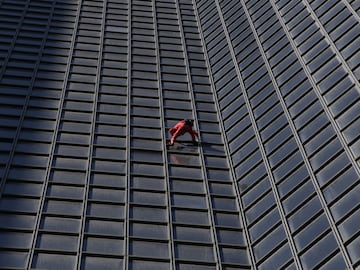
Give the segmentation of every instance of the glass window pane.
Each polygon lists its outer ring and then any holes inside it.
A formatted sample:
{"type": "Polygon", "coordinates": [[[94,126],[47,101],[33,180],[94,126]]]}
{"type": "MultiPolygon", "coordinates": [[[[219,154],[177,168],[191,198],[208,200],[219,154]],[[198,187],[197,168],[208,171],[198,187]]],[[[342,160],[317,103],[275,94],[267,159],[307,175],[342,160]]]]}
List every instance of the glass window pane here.
{"type": "MultiPolygon", "coordinates": [[[[178,262],[176,265],[178,270],[216,270],[216,266],[214,264],[213,266],[198,264],[200,265],[193,263],[186,263],[178,262]]],[[[228,269],[226,268],[225,268],[223,269],[228,269]]]]}
{"type": "Polygon", "coordinates": [[[316,265],[323,261],[324,260],[328,260],[328,255],[335,251],[337,248],[338,250],[338,245],[332,233],[330,231],[324,238],[319,241],[309,249],[301,256],[300,255],[300,260],[306,269],[314,269],[316,265]]]}
{"type": "Polygon", "coordinates": [[[131,259],[129,263],[129,269],[132,270],[146,270],[150,269],[163,270],[168,270],[172,268],[168,262],[153,261],[145,260],[147,261],[141,260],[139,260],[131,259]]]}
{"type": "Polygon", "coordinates": [[[300,205],[306,200],[314,194],[315,194],[315,190],[313,184],[309,181],[305,181],[301,187],[298,186],[296,190],[293,191],[291,195],[284,200],[283,205],[285,212],[285,213],[289,213],[295,209],[300,205]]]}
{"type": "Polygon", "coordinates": [[[87,233],[94,234],[104,235],[117,236],[119,237],[124,235],[124,226],[123,222],[119,222],[106,220],[87,219],[86,224],[85,230],[87,233]]]}
{"type": "Polygon", "coordinates": [[[88,255],[84,255],[82,261],[81,266],[82,264],[81,269],[91,270],[95,270],[102,269],[102,270],[123,269],[123,260],[121,259],[116,258],[96,257],[92,257],[88,255]]]}
{"type": "Polygon", "coordinates": [[[341,253],[339,252],[334,256],[332,256],[322,267],[318,268],[322,270],[331,269],[346,269],[346,265],[343,257],[341,253]]]}
{"type": "Polygon", "coordinates": [[[100,203],[90,202],[88,204],[87,211],[87,215],[94,217],[105,218],[119,219],[124,218],[124,206],[122,205],[100,203]]]}
{"type": "Polygon", "coordinates": [[[32,241],[32,237],[30,233],[13,232],[9,232],[3,231],[4,232],[0,232],[0,247],[5,248],[9,248],[14,249],[18,248],[29,249],[32,241]]]}
{"type": "Polygon", "coordinates": [[[173,205],[178,206],[192,208],[207,208],[207,206],[205,198],[201,196],[195,196],[187,195],[181,194],[183,195],[177,194],[173,194],[172,197],[172,201],[173,205]]]}
{"type": "Polygon", "coordinates": [[[57,254],[45,253],[37,253],[34,258],[32,266],[33,268],[44,269],[60,270],[67,269],[73,269],[75,268],[76,260],[76,256],[70,255],[57,254]]]}
{"type": "Polygon", "coordinates": [[[314,197],[300,209],[297,211],[291,216],[290,216],[288,220],[291,231],[295,231],[309,220],[310,220],[311,217],[315,216],[318,212],[322,211],[322,207],[317,197],[314,197]]]}
{"type": "Polygon", "coordinates": [[[144,256],[154,258],[166,258],[169,256],[168,251],[169,253],[169,248],[167,243],[153,242],[149,242],[134,240],[133,239],[130,243],[130,249],[129,251],[131,255],[138,256],[144,256]]]}
{"type": "MultiPolygon", "coordinates": [[[[276,252],[269,257],[259,266],[259,270],[265,270],[274,268],[277,269],[282,269],[284,265],[293,260],[293,256],[290,247],[289,249],[289,245],[286,244],[277,249],[276,252]]],[[[286,267],[286,269],[293,270],[298,269],[293,265],[288,266],[290,267],[286,267]]]]}
{"type": "Polygon", "coordinates": [[[206,246],[181,244],[177,244],[175,248],[175,254],[176,258],[180,259],[189,260],[204,261],[209,262],[214,261],[214,252],[212,247],[210,246],[206,246]]]}
{"type": "Polygon", "coordinates": [[[11,252],[7,251],[0,251],[0,267],[4,269],[9,268],[19,268],[23,269],[27,268],[25,266],[27,262],[28,258],[28,252],[24,253],[19,251],[18,252],[14,251],[11,252]]]}
{"type": "Polygon", "coordinates": [[[135,223],[131,223],[130,228],[130,234],[135,237],[153,238],[156,239],[167,239],[168,237],[168,230],[167,226],[158,224],[149,224],[135,223]]]}
{"type": "Polygon", "coordinates": [[[65,232],[69,232],[78,233],[80,229],[80,219],[67,218],[44,216],[41,221],[40,228],[44,230],[50,231],[65,232]]]}
{"type": "Polygon", "coordinates": [[[245,247],[244,249],[225,247],[221,247],[220,250],[222,262],[227,263],[234,263],[238,264],[245,265],[249,264],[248,256],[245,247]]]}
{"type": "Polygon", "coordinates": [[[281,222],[279,212],[277,209],[274,209],[271,211],[265,216],[252,226],[249,230],[250,236],[253,241],[255,241],[259,238],[263,236],[271,230],[273,230],[274,227],[281,222]]]}
{"type": "Polygon", "coordinates": [[[324,215],[320,215],[317,219],[313,221],[300,231],[294,238],[295,243],[299,251],[301,251],[302,250],[312,242],[320,235],[324,232],[331,229],[327,219],[324,215]]]}
{"type": "Polygon", "coordinates": [[[258,243],[254,248],[254,254],[257,260],[263,258],[269,254],[274,248],[274,243],[280,243],[284,240],[286,239],[285,233],[282,225],[281,225],[276,228],[267,234],[267,236],[258,243]]]}
{"type": "Polygon", "coordinates": [[[121,239],[110,239],[97,237],[93,237],[87,236],[84,242],[83,250],[87,252],[102,254],[123,255],[124,245],[123,240],[121,239]]]}
{"type": "Polygon", "coordinates": [[[359,203],[360,197],[359,199],[360,186],[358,185],[353,188],[353,189],[349,190],[347,194],[342,197],[336,204],[331,207],[331,211],[334,217],[335,221],[339,220],[340,219],[354,209],[355,209],[355,207],[359,205],[359,203]]]}
{"type": "Polygon", "coordinates": [[[180,223],[191,224],[207,225],[210,224],[209,217],[207,212],[201,212],[188,210],[174,209],[173,210],[173,221],[180,223]]]}
{"type": "Polygon", "coordinates": [[[143,206],[145,207],[137,206],[132,206],[130,209],[130,218],[138,220],[150,221],[154,221],[167,222],[167,214],[166,209],[161,208],[149,207],[143,206]]]}
{"type": "Polygon", "coordinates": [[[271,192],[266,195],[258,202],[254,205],[248,209],[246,211],[246,217],[249,223],[253,222],[255,220],[261,215],[263,214],[271,208],[274,207],[275,203],[274,195],[271,192]]]}
{"type": "Polygon", "coordinates": [[[130,185],[134,188],[145,189],[153,190],[157,190],[162,191],[160,190],[165,190],[165,180],[161,178],[150,177],[134,176],[132,178],[132,185],[130,185]]]}
{"type": "Polygon", "coordinates": [[[181,180],[177,180],[173,179],[175,180],[171,180],[171,189],[175,192],[181,192],[196,193],[203,194],[204,192],[204,188],[203,183],[199,181],[181,180]]]}
{"type": "Polygon", "coordinates": [[[217,238],[219,243],[222,244],[227,244],[243,246],[245,245],[245,240],[242,231],[238,230],[237,230],[217,229],[217,238]]]}
{"type": "Polygon", "coordinates": [[[166,204],[166,197],[164,193],[136,191],[132,191],[131,194],[131,201],[135,203],[139,203],[159,205],[159,204],[162,205],[166,204]]]}

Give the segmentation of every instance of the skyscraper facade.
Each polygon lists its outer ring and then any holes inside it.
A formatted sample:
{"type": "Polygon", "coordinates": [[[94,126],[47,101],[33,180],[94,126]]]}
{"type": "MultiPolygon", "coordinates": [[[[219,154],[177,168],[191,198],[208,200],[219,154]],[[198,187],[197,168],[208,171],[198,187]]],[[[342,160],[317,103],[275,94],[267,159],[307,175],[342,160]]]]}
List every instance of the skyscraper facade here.
{"type": "Polygon", "coordinates": [[[326,269],[360,269],[360,2],[355,0],[18,0],[0,0],[0,269],[116,269],[137,270],[326,269]],[[174,146],[166,147],[170,127],[185,117],[193,119],[200,136],[200,146],[187,145],[188,135],[180,136],[174,146]]]}

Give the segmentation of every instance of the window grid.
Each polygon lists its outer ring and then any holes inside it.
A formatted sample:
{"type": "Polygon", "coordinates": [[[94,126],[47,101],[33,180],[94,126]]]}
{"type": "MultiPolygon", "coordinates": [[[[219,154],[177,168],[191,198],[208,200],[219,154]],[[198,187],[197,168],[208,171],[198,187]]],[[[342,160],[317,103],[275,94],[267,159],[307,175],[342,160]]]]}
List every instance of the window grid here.
{"type": "MultiPolygon", "coordinates": [[[[191,269],[270,268],[276,266],[294,269],[297,255],[303,268],[356,268],[359,263],[357,247],[359,160],[357,127],[359,123],[358,105],[359,97],[358,28],[359,8],[354,1],[327,2],[311,1],[214,1],[165,0],[150,1],[100,0],[23,2],[4,0],[0,3],[1,27],[0,58],[0,120],[0,173],[3,179],[0,191],[0,267],[7,268],[95,269],[106,266],[110,269],[191,269]],[[168,130],[180,118],[194,117],[203,142],[200,147],[184,146],[166,149],[165,142],[169,137],[168,130]],[[338,234],[334,234],[327,221],[330,214],[338,234]],[[285,234],[282,219],[286,219],[290,234],[285,234]],[[288,238],[293,242],[293,252],[289,249],[288,238]],[[344,249],[348,256],[347,267],[344,261],[344,249]]],[[[179,143],[186,144],[190,137],[179,138],[179,143]]]]}
{"type": "MultiPolygon", "coordinates": [[[[338,71],[336,77],[342,79],[343,77],[342,73],[339,72],[338,71]]],[[[356,174],[353,175],[353,179],[358,179],[358,176],[356,176],[356,174]]],[[[355,100],[357,100],[358,99],[358,94],[355,94],[355,100]]],[[[321,102],[323,97],[322,96],[318,96],[321,102]]],[[[342,182],[341,178],[336,179],[336,181],[338,181],[338,182],[341,181],[342,182]]],[[[335,92],[336,91],[336,88],[333,88],[332,91],[334,91],[335,92]],[[335,89],[333,90],[333,89],[335,89]]],[[[329,159],[329,162],[332,161],[333,159],[329,159]]],[[[355,171],[358,171],[356,170],[356,165],[355,168],[354,167],[355,171]]],[[[338,154],[335,154],[335,156],[338,156],[338,154]]],[[[332,110],[332,113],[334,113],[334,111],[332,110]]],[[[330,120],[331,120],[331,116],[330,116],[330,120]]],[[[331,70],[327,72],[330,72],[331,70]]],[[[333,83],[330,84],[333,85],[333,83]]],[[[326,84],[323,84],[323,85],[326,85],[326,84]]],[[[323,108],[325,105],[323,105],[323,108]]],[[[350,158],[350,160],[353,160],[350,158]]],[[[357,182],[357,180],[354,181],[357,182]]],[[[331,78],[330,76],[329,78],[331,78]]],[[[334,214],[335,212],[333,212],[334,214]]],[[[344,144],[341,144],[344,145],[344,144]]],[[[346,147],[345,147],[346,150],[346,147]]],[[[320,157],[320,154],[319,154],[320,157]]],[[[352,162],[353,165],[353,162],[352,162]]],[[[350,208],[352,208],[350,207],[350,208]]],[[[340,69],[341,70],[341,69],[340,69]]],[[[343,83],[344,84],[344,83],[343,83]]],[[[329,85],[329,84],[328,84],[329,85]]],[[[321,90],[320,91],[321,91],[321,90]]],[[[350,96],[350,95],[349,95],[350,96]]],[[[351,106],[350,106],[351,107],[351,106]]],[[[331,108],[331,107],[330,108],[331,108]]],[[[330,110],[331,110],[331,109],[330,110]]],[[[336,126],[335,126],[336,127],[336,126]]],[[[336,129],[335,130],[336,130],[336,129]]],[[[337,132],[338,133],[338,132],[337,132]]],[[[340,136],[341,137],[341,136],[340,136]]],[[[323,151],[324,152],[324,151],[323,151]]],[[[335,157],[334,158],[335,158],[335,157]]],[[[335,181],[335,180],[334,180],[335,181]]],[[[348,206],[349,207],[349,206],[348,206]]]]}
{"type": "MultiPolygon", "coordinates": [[[[251,77],[248,79],[244,79],[244,84],[245,88],[246,86],[252,84],[250,83],[254,83],[258,80],[255,76],[253,80],[251,77]]],[[[248,96],[250,104],[249,105],[251,104],[251,105],[256,106],[252,104],[251,99],[251,92],[248,92],[248,96]]],[[[260,248],[259,252],[262,249],[259,247],[255,247],[255,251],[259,249],[260,248]]],[[[257,72],[256,74],[261,74],[262,72],[257,72]]],[[[261,259],[259,263],[261,264],[262,260],[261,259]]],[[[245,64],[244,69],[245,71],[246,66],[245,64]]],[[[259,76],[259,75],[257,76],[260,77],[261,79],[261,75],[259,76]]],[[[254,211],[256,208],[255,206],[254,211]]],[[[231,33],[230,36],[231,38],[231,33]]],[[[271,198],[270,196],[269,199],[271,198]]],[[[273,254],[274,255],[277,253],[273,254]]],[[[245,74],[244,76],[246,76],[245,74]]],[[[255,117],[257,117],[256,115],[255,117]]],[[[260,203],[259,205],[261,205],[260,203]]],[[[265,200],[265,197],[264,198],[265,200]]]]}

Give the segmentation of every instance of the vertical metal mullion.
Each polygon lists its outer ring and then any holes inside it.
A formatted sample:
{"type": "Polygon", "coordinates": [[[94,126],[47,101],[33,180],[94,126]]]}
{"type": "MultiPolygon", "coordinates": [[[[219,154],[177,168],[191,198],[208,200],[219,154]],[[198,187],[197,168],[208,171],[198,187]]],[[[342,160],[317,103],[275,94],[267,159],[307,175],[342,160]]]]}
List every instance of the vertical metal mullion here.
{"type": "Polygon", "coordinates": [[[169,165],[167,156],[166,145],[166,134],[165,136],[166,129],[165,124],[164,101],[161,77],[161,61],[159,41],[157,18],[156,0],[152,2],[153,14],[154,32],[157,68],[157,75],[158,83],[159,91],[158,89],[160,112],[160,119],[162,134],[163,145],[162,154],[164,162],[164,173],[166,185],[166,195],[168,218],[169,247],[170,265],[172,270],[176,269],[175,257],[175,253],[174,234],[172,226],[173,221],[172,218],[171,195],[170,183],[170,179],[168,171],[169,165]]]}
{"type": "MultiPolygon", "coordinates": [[[[245,234],[246,243],[251,243],[250,236],[246,221],[244,206],[242,205],[240,193],[236,180],[236,175],[232,160],[231,159],[231,153],[229,147],[228,139],[227,138],[222,116],[220,112],[221,111],[218,98],[215,89],[216,89],[213,76],[211,71],[209,77],[210,80],[212,93],[215,101],[215,105],[217,109],[217,113],[219,120],[220,129],[222,134],[222,138],[224,141],[224,145],[227,158],[230,169],[230,173],[232,177],[233,187],[234,185],[236,197],[236,201],[240,211],[241,223],[243,227],[244,236],[245,234]]],[[[249,244],[248,249],[252,269],[257,269],[256,264],[255,256],[252,248],[249,244]]],[[[204,50],[205,60],[207,68],[211,70],[210,60],[208,54],[206,50],[204,50]]],[[[195,8],[195,12],[197,20],[199,22],[199,26],[201,29],[200,17],[197,8],[195,8]]],[[[204,36],[203,31],[200,31],[201,40],[205,47],[205,40],[204,36]]]]}
{"type": "MultiPolygon", "coordinates": [[[[241,72],[237,62],[234,50],[232,46],[232,42],[225,23],[223,16],[221,16],[221,20],[226,37],[239,80],[243,93],[244,100],[248,111],[251,122],[263,161],[266,169],[272,191],[274,196],[275,202],[281,218],[282,223],[290,248],[297,269],[301,269],[301,263],[296,251],[296,246],[293,239],[291,235],[291,231],[287,222],[285,214],[281,204],[281,200],[277,190],[274,178],[272,174],[271,167],[267,158],[266,152],[262,142],[260,134],[258,130],[256,122],[246,90],[245,86],[243,82],[241,72]]],[[[255,38],[256,32],[253,25],[248,11],[244,2],[240,0],[243,9],[255,38]]],[[[219,3],[219,0],[215,0],[219,14],[223,14],[219,3]]],[[[261,44],[257,43],[259,48],[261,44]]]]}
{"type": "MultiPolygon", "coordinates": [[[[217,269],[222,270],[221,257],[221,253],[219,247],[215,225],[214,211],[213,209],[212,198],[210,190],[209,185],[204,157],[204,154],[200,145],[198,149],[199,154],[201,170],[203,175],[203,183],[206,193],[206,199],[210,218],[212,235],[214,256],[217,264],[217,269]]],[[[175,0],[176,6],[179,23],[179,27],[180,31],[182,44],[184,52],[184,58],[187,77],[188,81],[189,91],[189,96],[191,100],[191,106],[194,119],[196,123],[198,123],[197,112],[196,108],[194,91],[193,86],[189,64],[187,48],[184,32],[179,1],[181,0],[175,0]]],[[[199,137],[201,136],[200,129],[199,131],[199,137]]]]}
{"type": "Polygon", "coordinates": [[[64,106],[64,102],[68,80],[70,75],[71,61],[73,57],[75,43],[76,41],[76,35],[78,28],[80,12],[81,12],[82,0],[80,0],[77,11],[76,18],[74,25],[75,25],[73,32],[68,60],[62,88],[62,92],[60,98],[60,102],[58,111],[56,119],[54,134],[52,139],[52,143],[47,169],[45,176],[44,184],[42,189],[41,194],[38,212],[36,216],[36,221],[35,221],[33,241],[31,245],[31,249],[29,255],[26,269],[31,268],[31,263],[33,259],[34,255],[34,250],[36,246],[36,242],[40,226],[41,216],[44,206],[46,199],[46,193],[50,176],[52,163],[53,163],[54,155],[59,128],[61,120],[61,114],[64,106]]]}
{"type": "Polygon", "coordinates": [[[131,26],[132,18],[132,0],[128,0],[128,37],[127,60],[127,101],[126,124],[126,154],[125,189],[125,208],[124,233],[124,253],[123,266],[124,270],[129,269],[129,235],[130,203],[130,186],[131,176],[130,178],[131,170],[131,89],[132,85],[131,74],[132,76],[131,70],[132,48],[131,39],[132,41],[132,24],[131,26]]]}
{"type": "MultiPolygon", "coordinates": [[[[311,168],[311,165],[307,157],[306,152],[304,148],[301,143],[301,140],[299,136],[296,131],[295,125],[292,124],[292,128],[294,136],[296,139],[299,146],[300,151],[302,155],[316,192],[319,199],[329,222],[330,226],[339,246],[341,252],[343,256],[348,269],[352,269],[352,265],[350,257],[342,241],[340,233],[337,228],[336,223],[333,219],[330,209],[328,207],[320,186],[317,181],[314,173],[311,168]]],[[[313,89],[317,89],[314,81],[310,73],[302,59],[287,30],[285,24],[282,19],[273,1],[274,0],[270,0],[271,5],[272,5],[275,12],[294,51],[297,57],[313,88],[313,89]]],[[[328,117],[338,136],[338,139],[341,134],[337,133],[340,132],[337,128],[334,128],[338,126],[330,119],[332,119],[328,111],[327,113],[328,117]]],[[[281,98],[283,109],[288,115],[289,123],[292,123],[291,115],[288,113],[286,105],[282,98],[281,98]]],[[[354,169],[359,175],[359,172],[354,164],[357,161],[350,159],[354,169]]],[[[277,93],[280,99],[281,95],[280,91],[281,90],[277,89],[277,93]]],[[[262,52],[264,59],[266,59],[263,50],[262,52]]],[[[315,90],[314,90],[319,97],[321,95],[315,90]]],[[[271,78],[275,81],[273,74],[271,78]]],[[[347,152],[345,147],[344,146],[345,152],[347,152]]],[[[323,100],[319,98],[320,102],[323,100]]],[[[323,107],[325,105],[322,103],[323,107]]],[[[323,108],[327,108],[326,106],[323,108]]]]}
{"type": "Polygon", "coordinates": [[[99,48],[97,66],[96,73],[96,77],[94,89],[93,98],[92,119],[90,136],[88,158],[88,164],[86,172],[85,181],[83,200],[83,210],[81,218],[81,228],[79,234],[77,256],[77,269],[81,269],[81,261],[83,253],[84,239],[86,223],[86,216],[88,203],[89,191],[93,158],[94,148],[94,136],[96,128],[97,111],[97,107],[102,66],[103,48],[104,35],[105,30],[106,16],[107,0],[103,0],[102,12],[101,29],[99,40],[99,48]]]}

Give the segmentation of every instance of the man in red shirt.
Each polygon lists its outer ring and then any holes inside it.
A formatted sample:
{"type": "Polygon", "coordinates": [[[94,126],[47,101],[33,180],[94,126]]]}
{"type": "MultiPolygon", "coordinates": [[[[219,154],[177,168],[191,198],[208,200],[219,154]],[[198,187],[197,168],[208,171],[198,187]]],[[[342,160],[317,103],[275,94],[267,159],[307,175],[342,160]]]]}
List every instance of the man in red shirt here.
{"type": "Polygon", "coordinates": [[[185,119],[184,119],[171,128],[170,128],[169,132],[172,136],[170,140],[169,145],[173,145],[177,137],[178,137],[185,134],[185,133],[189,133],[192,139],[192,141],[195,145],[197,143],[196,140],[197,137],[198,139],[198,134],[196,131],[192,129],[193,125],[193,120],[185,119]]]}

